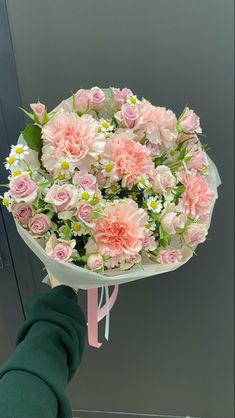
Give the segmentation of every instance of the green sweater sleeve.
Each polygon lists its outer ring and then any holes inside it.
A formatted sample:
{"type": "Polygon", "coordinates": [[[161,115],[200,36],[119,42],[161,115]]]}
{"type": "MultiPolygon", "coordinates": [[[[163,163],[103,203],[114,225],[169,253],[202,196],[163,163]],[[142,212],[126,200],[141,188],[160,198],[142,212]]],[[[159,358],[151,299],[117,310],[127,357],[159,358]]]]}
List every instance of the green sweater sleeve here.
{"type": "Polygon", "coordinates": [[[0,418],[72,418],[72,412],[70,404],[66,394],[66,387],[81,362],[87,330],[86,320],[82,310],[77,303],[77,296],[71,288],[62,285],[44,293],[33,295],[29,300],[26,306],[26,321],[17,334],[15,351],[0,370],[0,418]]]}

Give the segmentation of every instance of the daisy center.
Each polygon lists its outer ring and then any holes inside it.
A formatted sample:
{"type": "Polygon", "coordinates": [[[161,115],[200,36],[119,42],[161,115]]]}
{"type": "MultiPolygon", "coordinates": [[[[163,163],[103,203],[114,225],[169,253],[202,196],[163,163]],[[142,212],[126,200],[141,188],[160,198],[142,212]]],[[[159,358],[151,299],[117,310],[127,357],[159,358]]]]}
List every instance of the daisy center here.
{"type": "Polygon", "coordinates": [[[106,172],[110,173],[112,170],[113,166],[111,164],[107,164],[105,167],[106,172]]]}
{"type": "Polygon", "coordinates": [[[14,163],[16,160],[14,156],[10,156],[12,157],[9,157],[8,162],[10,165],[14,164],[14,163]]]}
{"type": "Polygon", "coordinates": [[[61,164],[61,168],[65,170],[69,169],[69,163],[65,161],[64,160],[61,164]]]}
{"type": "Polygon", "coordinates": [[[153,209],[156,209],[158,205],[156,201],[152,201],[151,204],[150,204],[153,209]]]}
{"type": "Polygon", "coordinates": [[[18,154],[22,154],[24,151],[22,147],[17,147],[19,148],[16,148],[15,152],[18,154]]]}
{"type": "Polygon", "coordinates": [[[79,232],[81,228],[80,224],[74,224],[73,227],[74,231],[78,232],[78,230],[79,232]]]}
{"type": "Polygon", "coordinates": [[[82,194],[82,196],[81,196],[83,200],[89,200],[90,198],[90,194],[88,192],[84,191],[82,194]]]}

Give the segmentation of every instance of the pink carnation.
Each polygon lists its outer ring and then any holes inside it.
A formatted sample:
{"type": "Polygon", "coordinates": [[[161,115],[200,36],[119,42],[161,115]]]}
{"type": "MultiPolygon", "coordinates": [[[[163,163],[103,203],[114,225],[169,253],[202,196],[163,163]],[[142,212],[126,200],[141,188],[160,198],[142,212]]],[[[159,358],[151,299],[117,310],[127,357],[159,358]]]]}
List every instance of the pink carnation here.
{"type": "Polygon", "coordinates": [[[81,168],[81,166],[88,167],[96,157],[104,151],[105,142],[105,138],[103,134],[98,132],[99,128],[99,124],[91,115],[85,114],[80,117],[75,113],[70,113],[66,112],[62,109],[59,113],[52,118],[42,129],[42,137],[44,140],[44,145],[42,149],[42,163],[49,172],[53,172],[58,159],[67,158],[74,162],[77,167],[81,168]]]}
{"type": "Polygon", "coordinates": [[[208,216],[210,212],[211,206],[215,198],[214,193],[210,188],[208,183],[205,177],[199,174],[193,168],[190,173],[180,173],[179,179],[185,186],[185,190],[179,203],[179,209],[182,208],[182,212],[185,208],[186,213],[189,217],[194,218],[198,215],[200,218],[200,220],[205,220],[208,216]]]}
{"type": "Polygon", "coordinates": [[[138,122],[135,126],[135,129],[144,129],[147,139],[151,142],[155,144],[159,144],[165,146],[163,147],[169,148],[175,144],[178,135],[177,128],[177,120],[175,115],[172,111],[167,109],[163,107],[156,107],[148,103],[142,103],[139,107],[139,112],[140,116],[138,122]]]}
{"type": "Polygon", "coordinates": [[[142,242],[145,236],[145,226],[148,221],[148,217],[146,213],[143,209],[138,208],[138,205],[133,201],[128,199],[124,201],[121,201],[107,207],[102,218],[97,219],[93,232],[96,239],[96,243],[100,254],[104,256],[115,257],[121,261],[123,260],[123,257],[128,257],[139,252],[142,247],[142,242]]]}
{"type": "Polygon", "coordinates": [[[153,171],[154,167],[151,157],[150,151],[144,146],[139,143],[134,141],[134,133],[130,130],[125,130],[118,133],[113,135],[113,136],[108,142],[106,147],[105,154],[108,159],[114,163],[113,171],[115,179],[122,180],[122,186],[131,189],[139,180],[143,175],[149,175],[153,171]]]}

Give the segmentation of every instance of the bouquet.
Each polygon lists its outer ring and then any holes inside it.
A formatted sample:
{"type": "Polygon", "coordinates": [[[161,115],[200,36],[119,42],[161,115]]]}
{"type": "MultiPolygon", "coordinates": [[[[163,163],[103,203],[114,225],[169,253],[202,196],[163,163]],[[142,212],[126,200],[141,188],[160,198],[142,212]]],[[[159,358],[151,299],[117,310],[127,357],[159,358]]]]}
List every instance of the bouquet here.
{"type": "MultiPolygon", "coordinates": [[[[81,89],[50,112],[41,102],[30,104],[31,112],[22,109],[33,122],[25,127],[19,138],[17,145],[13,145],[4,165],[9,172],[9,189],[2,197],[2,202],[13,215],[19,234],[52,273],[65,283],[85,289],[91,289],[88,311],[88,324],[89,316],[98,321],[108,313],[117,296],[117,286],[122,283],[175,269],[188,261],[195,251],[198,244],[203,243],[206,238],[219,183],[219,176],[215,166],[206,153],[206,147],[201,141],[203,136],[199,118],[194,111],[186,107],[178,118],[172,111],[160,106],[155,106],[145,99],[140,99],[127,88],[116,88],[102,89],[95,87],[88,90],[81,89]],[[98,287],[105,287],[106,303],[103,308],[97,303],[98,287]],[[116,286],[110,299],[107,289],[110,285],[116,286]]],[[[89,339],[97,346],[97,336],[93,326],[89,339]]]]}

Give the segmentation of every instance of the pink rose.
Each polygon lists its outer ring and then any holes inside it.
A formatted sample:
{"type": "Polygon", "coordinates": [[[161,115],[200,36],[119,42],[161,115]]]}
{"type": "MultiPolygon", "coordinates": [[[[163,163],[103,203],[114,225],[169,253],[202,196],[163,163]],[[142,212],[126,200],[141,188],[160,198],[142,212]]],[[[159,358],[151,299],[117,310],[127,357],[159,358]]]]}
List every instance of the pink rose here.
{"type": "Polygon", "coordinates": [[[179,120],[179,124],[181,129],[185,132],[196,132],[201,133],[200,120],[200,119],[193,110],[192,110],[187,107],[186,107],[182,116],[179,120]]]}
{"type": "Polygon", "coordinates": [[[52,225],[51,221],[47,215],[41,213],[33,216],[30,220],[28,225],[29,229],[30,232],[34,235],[39,235],[39,236],[45,233],[50,229],[52,225]]]}
{"type": "Polygon", "coordinates": [[[35,182],[31,180],[30,176],[28,173],[24,173],[19,175],[12,180],[11,181],[9,185],[10,189],[10,193],[13,198],[16,202],[20,202],[21,201],[29,203],[34,201],[37,196],[37,186],[35,182]]]}
{"type": "Polygon", "coordinates": [[[193,168],[197,170],[201,171],[205,170],[208,166],[208,160],[207,155],[202,149],[198,149],[193,155],[192,157],[187,164],[188,168],[191,169],[193,168]]]}
{"type": "Polygon", "coordinates": [[[200,243],[203,243],[205,240],[208,232],[205,225],[204,224],[192,223],[186,227],[184,231],[183,235],[185,242],[188,246],[194,247],[200,243]]]}
{"type": "Polygon", "coordinates": [[[95,175],[97,183],[100,188],[105,187],[105,186],[107,182],[107,177],[104,176],[101,172],[97,172],[95,175]]]}
{"type": "Polygon", "coordinates": [[[80,204],[77,208],[75,214],[76,217],[86,222],[89,222],[91,219],[93,210],[91,205],[87,204],[80,204]]]}
{"type": "Polygon", "coordinates": [[[72,255],[77,252],[74,248],[76,244],[76,240],[66,241],[68,240],[57,239],[55,235],[53,234],[49,239],[46,245],[45,251],[49,256],[58,261],[69,262],[67,261],[72,261],[72,255]]]}
{"type": "Polygon", "coordinates": [[[17,221],[23,225],[27,225],[30,219],[33,215],[34,214],[34,210],[32,206],[29,204],[24,202],[20,202],[13,205],[12,209],[13,215],[16,220],[17,221]]]}
{"type": "Polygon", "coordinates": [[[208,216],[210,212],[211,206],[215,198],[214,192],[211,190],[206,178],[198,173],[195,169],[192,169],[190,173],[179,173],[178,177],[181,182],[185,185],[185,190],[180,201],[178,206],[180,211],[185,211],[188,217],[195,218],[198,214],[201,221],[205,220],[208,216]]]}
{"type": "Polygon", "coordinates": [[[103,105],[105,101],[105,95],[102,89],[101,89],[97,87],[92,87],[90,91],[91,97],[91,103],[95,109],[100,109],[103,105]]]}
{"type": "Polygon", "coordinates": [[[182,231],[185,225],[186,220],[186,216],[183,214],[178,214],[175,212],[167,212],[163,217],[161,221],[161,224],[164,230],[167,234],[172,235],[176,234],[178,232],[182,231]]]}
{"type": "Polygon", "coordinates": [[[153,251],[157,248],[158,244],[155,240],[154,236],[152,236],[146,235],[142,241],[143,250],[144,248],[147,251],[153,251]]]}
{"type": "Polygon", "coordinates": [[[113,106],[119,109],[121,109],[121,106],[125,103],[126,103],[128,96],[130,96],[132,95],[132,91],[130,89],[126,88],[124,88],[121,90],[118,88],[112,88],[113,94],[114,92],[113,102],[113,106]]]}
{"type": "Polygon", "coordinates": [[[45,105],[39,102],[35,103],[30,104],[31,109],[32,109],[37,121],[41,124],[43,124],[45,115],[46,115],[46,110],[45,105]]]}
{"type": "Polygon", "coordinates": [[[73,183],[76,187],[78,185],[84,189],[95,190],[96,181],[96,177],[84,170],[80,171],[76,171],[73,177],[73,183]]]}
{"type": "Polygon", "coordinates": [[[88,257],[87,261],[87,265],[90,270],[95,271],[100,270],[103,266],[103,257],[99,254],[92,254],[88,257]]]}
{"type": "Polygon", "coordinates": [[[178,263],[182,261],[182,254],[180,250],[167,247],[167,248],[160,251],[157,258],[157,261],[162,264],[171,264],[178,263]]]}
{"type": "Polygon", "coordinates": [[[90,99],[91,99],[89,91],[88,91],[84,89],[80,89],[74,96],[74,104],[76,111],[78,111],[80,113],[84,113],[88,111],[90,104],[90,99]]]}
{"type": "Polygon", "coordinates": [[[146,143],[146,147],[150,152],[152,157],[155,158],[156,158],[156,157],[161,155],[161,152],[159,144],[154,144],[150,142],[148,142],[146,143]]]}
{"type": "Polygon", "coordinates": [[[172,190],[176,183],[176,179],[169,168],[168,167],[163,165],[159,165],[155,170],[153,178],[153,188],[155,192],[160,193],[166,193],[172,190]]]}
{"type": "Polygon", "coordinates": [[[77,201],[78,192],[75,186],[71,185],[61,185],[53,184],[53,185],[49,190],[46,196],[45,197],[45,201],[51,204],[56,212],[61,212],[72,207],[74,207],[77,201]]]}
{"type": "Polygon", "coordinates": [[[134,127],[136,122],[138,118],[138,107],[135,105],[124,104],[121,109],[121,114],[122,120],[125,126],[130,129],[134,127]]]}

